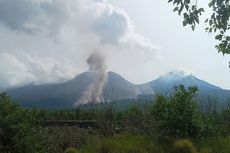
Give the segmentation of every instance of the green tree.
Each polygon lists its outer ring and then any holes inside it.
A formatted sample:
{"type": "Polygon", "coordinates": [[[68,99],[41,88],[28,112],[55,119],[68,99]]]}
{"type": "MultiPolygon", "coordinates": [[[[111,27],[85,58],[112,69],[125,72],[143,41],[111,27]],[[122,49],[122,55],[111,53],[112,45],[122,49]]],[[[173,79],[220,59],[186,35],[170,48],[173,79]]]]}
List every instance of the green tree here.
{"type": "Polygon", "coordinates": [[[20,108],[20,106],[16,103],[12,102],[11,98],[4,93],[0,93],[0,129],[1,127],[0,142],[1,152],[6,153],[23,153],[46,152],[45,149],[45,145],[46,145],[44,141],[40,141],[42,140],[42,134],[38,135],[40,128],[35,126],[36,122],[36,119],[33,114],[29,111],[25,109],[20,108]]]}
{"type": "Polygon", "coordinates": [[[135,105],[134,105],[125,112],[123,121],[126,128],[132,132],[137,132],[142,131],[142,126],[144,123],[143,124],[144,119],[144,115],[140,107],[135,105]]]}
{"type": "Polygon", "coordinates": [[[161,130],[157,132],[160,133],[158,132],[163,133],[167,132],[164,130],[167,129],[168,119],[169,113],[168,115],[169,109],[169,105],[168,100],[165,96],[161,95],[157,95],[156,101],[155,102],[150,109],[150,114],[153,118],[153,120],[155,120],[157,124],[157,129],[161,129],[161,130]]]}
{"type": "Polygon", "coordinates": [[[199,135],[202,129],[202,123],[197,103],[195,100],[196,92],[197,94],[198,88],[196,87],[190,87],[187,89],[182,85],[178,86],[175,91],[169,102],[169,117],[168,115],[169,122],[170,128],[171,126],[170,132],[181,137],[193,137],[199,135]]]}
{"type": "MultiPolygon", "coordinates": [[[[228,54],[230,54],[230,38],[229,34],[230,24],[229,17],[230,19],[230,1],[228,0],[210,0],[207,4],[209,8],[211,8],[212,12],[211,16],[204,21],[205,22],[207,26],[206,25],[205,31],[209,33],[214,33],[216,34],[215,39],[219,41],[219,42],[220,43],[215,46],[219,53],[222,53],[223,55],[228,54]]],[[[173,3],[174,7],[173,11],[178,13],[179,15],[183,14],[183,18],[184,18],[183,22],[183,26],[190,25],[193,31],[195,29],[196,25],[200,23],[200,17],[205,10],[203,9],[205,8],[200,8],[198,5],[198,0],[190,1],[192,0],[168,0],[169,3],[173,3]]]]}
{"type": "Polygon", "coordinates": [[[179,85],[181,86],[176,87],[174,93],[168,99],[163,96],[158,96],[156,100],[156,102],[153,106],[151,110],[151,112],[153,116],[157,121],[160,125],[159,125],[164,131],[162,132],[166,132],[170,135],[180,137],[195,137],[199,135],[202,130],[202,126],[203,127],[197,103],[195,100],[195,96],[197,91],[198,91],[197,87],[189,87],[187,90],[183,85],[179,85]]]}

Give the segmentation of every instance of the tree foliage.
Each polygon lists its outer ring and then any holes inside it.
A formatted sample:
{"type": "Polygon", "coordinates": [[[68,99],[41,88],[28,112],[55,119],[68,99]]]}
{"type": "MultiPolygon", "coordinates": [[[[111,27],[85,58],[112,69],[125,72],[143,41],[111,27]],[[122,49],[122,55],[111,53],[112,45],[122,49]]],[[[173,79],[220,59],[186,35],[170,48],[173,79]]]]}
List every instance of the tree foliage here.
{"type": "MultiPolygon", "coordinates": [[[[6,153],[30,153],[39,152],[44,153],[46,152],[45,148],[45,142],[40,140],[42,140],[42,135],[38,134],[40,132],[40,128],[41,127],[36,124],[40,121],[36,119],[35,111],[22,109],[19,105],[11,100],[11,98],[4,93],[0,93],[0,126],[2,133],[1,131],[0,138],[0,148],[1,152],[6,153]]],[[[42,119],[42,117],[39,118],[42,119]]]]}
{"type": "Polygon", "coordinates": [[[161,128],[166,129],[167,133],[173,136],[180,137],[195,137],[199,135],[202,131],[202,122],[201,117],[199,113],[198,106],[195,100],[194,101],[195,94],[196,96],[197,88],[195,87],[189,87],[187,90],[183,85],[179,85],[181,86],[176,87],[175,91],[170,98],[167,99],[163,96],[158,96],[156,102],[153,106],[152,109],[152,113],[154,117],[156,117],[157,120],[160,124],[161,128]]]}
{"type": "MultiPolygon", "coordinates": [[[[208,6],[212,11],[212,13],[210,17],[205,20],[206,26],[205,31],[209,33],[215,33],[215,39],[219,41],[219,44],[215,45],[215,46],[219,53],[222,53],[223,55],[228,54],[230,54],[230,35],[229,37],[230,23],[229,19],[230,17],[230,1],[228,0],[210,0],[208,4],[208,6]]],[[[205,8],[201,8],[197,5],[198,0],[193,1],[191,0],[168,0],[169,3],[173,3],[174,7],[174,12],[178,12],[180,16],[183,12],[183,18],[184,18],[183,22],[183,26],[190,25],[193,31],[195,29],[196,25],[200,23],[200,17],[205,10],[203,9],[205,8]]]]}

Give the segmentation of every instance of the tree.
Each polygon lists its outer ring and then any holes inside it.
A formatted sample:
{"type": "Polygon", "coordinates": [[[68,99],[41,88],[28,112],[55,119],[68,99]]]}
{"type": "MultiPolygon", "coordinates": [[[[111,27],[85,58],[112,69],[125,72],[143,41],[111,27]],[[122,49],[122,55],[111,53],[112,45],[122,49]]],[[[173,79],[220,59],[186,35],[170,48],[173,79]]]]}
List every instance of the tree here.
{"type": "Polygon", "coordinates": [[[162,130],[157,132],[160,133],[165,133],[164,129],[165,130],[168,130],[164,127],[168,127],[168,119],[169,113],[168,115],[169,109],[169,105],[168,100],[165,96],[161,95],[157,95],[155,103],[154,103],[150,109],[150,113],[154,120],[156,120],[157,126],[158,128],[156,129],[160,129],[162,130]]]}
{"type": "Polygon", "coordinates": [[[169,124],[171,127],[170,132],[175,135],[182,137],[195,137],[199,135],[202,130],[202,123],[200,114],[198,109],[198,105],[194,98],[198,90],[198,88],[194,86],[195,87],[190,87],[187,89],[182,85],[178,86],[175,91],[169,102],[169,117],[168,115],[169,120],[169,124]]]}
{"type": "Polygon", "coordinates": [[[43,139],[42,138],[43,134],[39,134],[40,130],[38,126],[37,128],[35,125],[37,121],[34,114],[30,111],[25,109],[23,109],[16,103],[11,100],[11,98],[4,93],[0,93],[0,127],[2,132],[0,134],[0,152],[7,153],[27,153],[42,152],[40,153],[46,152],[46,145],[43,139]]]}
{"type": "Polygon", "coordinates": [[[159,125],[161,129],[162,129],[170,135],[178,137],[195,137],[199,135],[202,130],[203,125],[202,124],[200,113],[198,109],[198,106],[194,98],[198,90],[197,87],[189,87],[187,90],[183,85],[179,85],[181,86],[176,87],[174,92],[171,97],[168,98],[168,99],[163,96],[157,96],[156,103],[153,105],[151,113],[160,125],[159,125]]]}
{"type": "MultiPolygon", "coordinates": [[[[209,33],[214,33],[216,34],[215,39],[219,41],[219,44],[215,45],[215,46],[218,51],[218,53],[222,53],[223,55],[228,54],[230,54],[230,35],[229,37],[230,23],[229,19],[230,17],[230,1],[228,0],[210,0],[209,4],[208,2],[208,7],[212,9],[213,12],[212,12],[211,16],[204,21],[205,22],[207,26],[206,25],[205,31],[209,33]]],[[[200,17],[205,10],[203,9],[205,8],[199,8],[198,3],[197,5],[197,0],[192,1],[190,0],[168,0],[168,3],[173,3],[174,7],[174,12],[178,12],[180,16],[183,12],[183,18],[184,18],[183,22],[183,26],[185,26],[190,25],[193,31],[195,29],[196,25],[200,23],[200,17]]],[[[230,66],[230,61],[229,63],[229,68],[230,66]]]]}
{"type": "Polygon", "coordinates": [[[125,127],[131,131],[137,132],[141,130],[139,129],[142,129],[142,125],[145,123],[143,123],[144,119],[143,120],[144,115],[140,107],[139,107],[135,105],[133,106],[126,111],[124,115],[124,123],[125,127]]]}

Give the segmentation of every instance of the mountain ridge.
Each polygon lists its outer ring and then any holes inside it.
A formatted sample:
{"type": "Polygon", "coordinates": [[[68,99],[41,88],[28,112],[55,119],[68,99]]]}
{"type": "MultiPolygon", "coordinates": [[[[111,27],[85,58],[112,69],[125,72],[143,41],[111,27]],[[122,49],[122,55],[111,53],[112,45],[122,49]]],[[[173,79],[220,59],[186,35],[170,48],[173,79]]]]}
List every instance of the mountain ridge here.
{"type": "MultiPolygon", "coordinates": [[[[134,99],[140,96],[148,95],[153,96],[156,94],[161,94],[170,93],[176,85],[183,84],[187,87],[193,85],[198,86],[199,90],[202,95],[206,95],[210,94],[215,95],[219,95],[225,98],[225,97],[230,96],[230,90],[225,90],[200,79],[192,75],[186,75],[181,73],[175,72],[170,72],[152,81],[142,84],[137,85],[125,79],[120,75],[114,72],[109,71],[108,74],[108,80],[103,89],[104,93],[103,94],[104,98],[110,101],[126,99],[134,99]]],[[[93,80],[92,72],[85,72],[78,75],[72,79],[62,83],[52,84],[39,85],[35,85],[31,84],[23,87],[8,90],[7,93],[15,99],[21,102],[22,105],[26,107],[31,107],[54,108],[71,108],[76,101],[80,98],[82,94],[93,80]]]]}
{"type": "Polygon", "coordinates": [[[164,75],[163,75],[152,81],[146,83],[149,84],[156,91],[162,92],[163,91],[172,90],[172,87],[177,86],[181,84],[182,84],[186,87],[192,86],[197,86],[199,90],[212,90],[210,89],[217,90],[223,90],[223,89],[217,86],[211,84],[206,81],[202,80],[191,74],[185,74],[185,72],[179,71],[171,71],[173,72],[169,72],[164,75]]]}

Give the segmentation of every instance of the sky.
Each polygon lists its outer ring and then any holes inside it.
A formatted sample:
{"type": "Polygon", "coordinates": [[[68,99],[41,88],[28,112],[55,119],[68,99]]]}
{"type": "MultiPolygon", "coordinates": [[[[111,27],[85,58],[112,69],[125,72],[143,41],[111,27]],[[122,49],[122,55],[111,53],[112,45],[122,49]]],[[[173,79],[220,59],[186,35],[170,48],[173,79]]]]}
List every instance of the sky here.
{"type": "MultiPolygon", "coordinates": [[[[30,0],[0,0],[0,89],[22,86],[30,83],[38,84],[62,82],[73,78],[77,75],[88,70],[87,59],[93,52],[98,51],[104,56],[107,70],[117,72],[129,81],[138,84],[150,81],[170,71],[177,70],[183,70],[193,74],[199,78],[226,89],[230,89],[230,70],[228,66],[229,56],[223,56],[216,51],[214,47],[215,43],[213,36],[204,32],[204,25],[199,25],[194,32],[188,27],[182,27],[182,18],[172,11],[174,7],[166,1],[138,0],[30,0]]],[[[202,19],[209,15],[207,11],[202,19]]]]}

